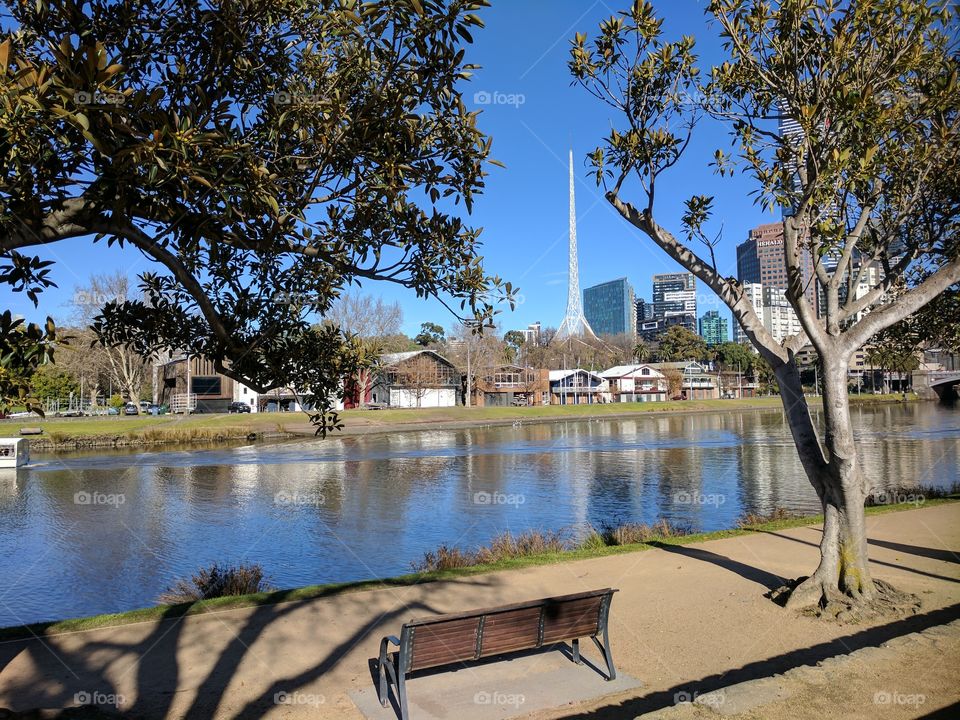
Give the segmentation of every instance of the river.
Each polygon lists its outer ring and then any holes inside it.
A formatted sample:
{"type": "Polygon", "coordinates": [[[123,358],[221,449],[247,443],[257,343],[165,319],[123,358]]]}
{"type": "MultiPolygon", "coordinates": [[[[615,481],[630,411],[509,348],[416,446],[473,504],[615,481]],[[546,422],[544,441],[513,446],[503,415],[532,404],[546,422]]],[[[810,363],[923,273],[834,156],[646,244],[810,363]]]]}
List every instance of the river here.
{"type": "MultiPolygon", "coordinates": [[[[0,476],[0,627],[150,606],[171,582],[213,562],[260,562],[273,586],[281,588],[409,573],[412,562],[442,543],[471,548],[506,530],[516,533],[533,528],[579,533],[605,522],[651,522],[660,518],[701,531],[732,527],[743,513],[781,508],[807,513],[819,512],[818,502],[802,471],[780,410],[764,410],[517,425],[445,431],[407,432],[211,449],[35,456],[30,466],[0,476]]],[[[929,403],[866,406],[852,410],[860,453],[868,476],[885,485],[944,486],[957,481],[960,450],[960,412],[929,403]]]]}

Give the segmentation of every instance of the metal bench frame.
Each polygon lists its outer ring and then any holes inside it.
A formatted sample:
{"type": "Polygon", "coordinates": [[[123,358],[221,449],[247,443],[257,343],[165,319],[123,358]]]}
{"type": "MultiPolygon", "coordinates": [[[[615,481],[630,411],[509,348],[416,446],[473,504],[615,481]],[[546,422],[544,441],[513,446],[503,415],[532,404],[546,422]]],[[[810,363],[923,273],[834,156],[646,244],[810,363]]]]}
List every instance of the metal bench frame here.
{"type": "MultiPolygon", "coordinates": [[[[507,655],[543,647],[544,625],[547,608],[552,604],[560,604],[592,596],[600,596],[600,605],[596,632],[589,636],[602,654],[607,666],[607,682],[617,678],[609,641],[609,612],[613,594],[617,589],[609,588],[600,591],[564,596],[552,597],[521,603],[441,616],[408,622],[402,626],[400,636],[389,635],[381,639],[378,662],[378,696],[382,706],[387,707],[389,700],[389,680],[396,689],[396,697],[399,705],[401,720],[408,720],[408,704],[406,694],[406,680],[410,672],[417,625],[441,623],[446,620],[479,617],[474,661],[481,660],[483,648],[483,630],[487,615],[525,608],[540,607],[537,642],[527,647],[514,650],[503,654],[507,655]],[[395,646],[399,649],[390,653],[390,645],[395,646]]],[[[567,638],[572,643],[572,662],[582,664],[580,653],[580,637],[567,638]]],[[[463,665],[464,660],[435,666],[463,665]]],[[[560,645],[560,639],[549,644],[560,645]]]]}

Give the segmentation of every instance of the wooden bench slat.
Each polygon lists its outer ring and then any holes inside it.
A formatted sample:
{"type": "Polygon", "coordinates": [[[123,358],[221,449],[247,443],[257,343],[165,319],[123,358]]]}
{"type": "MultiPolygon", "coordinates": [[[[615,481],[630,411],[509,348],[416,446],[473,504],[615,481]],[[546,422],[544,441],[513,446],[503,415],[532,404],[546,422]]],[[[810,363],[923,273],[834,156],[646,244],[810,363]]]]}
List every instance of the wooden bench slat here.
{"type": "Polygon", "coordinates": [[[409,627],[417,627],[423,625],[442,623],[458,619],[464,619],[505,612],[532,607],[539,607],[545,604],[556,603],[560,604],[586,598],[599,598],[615,591],[611,587],[606,589],[552,597],[539,600],[521,602],[508,605],[484,608],[468,611],[414,619],[404,624],[409,627]]]}

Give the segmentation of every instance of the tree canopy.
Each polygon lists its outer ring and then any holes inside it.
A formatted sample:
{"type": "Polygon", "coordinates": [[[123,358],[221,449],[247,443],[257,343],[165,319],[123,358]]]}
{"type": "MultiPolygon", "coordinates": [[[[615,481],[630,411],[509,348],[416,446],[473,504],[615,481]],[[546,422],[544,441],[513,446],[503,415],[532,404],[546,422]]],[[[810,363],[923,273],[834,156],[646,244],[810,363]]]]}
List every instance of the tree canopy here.
{"type": "Polygon", "coordinates": [[[466,315],[488,317],[494,313],[492,298],[512,289],[484,272],[478,255],[479,233],[460,218],[483,189],[491,142],[462,101],[460,86],[472,71],[464,51],[487,0],[394,0],[255,3],[231,0],[213,4],[170,0],[43,0],[3,3],[11,20],[0,44],[0,204],[0,280],[34,299],[55,280],[40,248],[54,243],[101,242],[143,254],[153,266],[141,275],[140,297],[105,303],[93,326],[104,342],[128,345],[144,355],[167,346],[211,359],[219,371],[262,391],[293,384],[313,394],[322,428],[329,397],[352,365],[350,338],[333,326],[314,327],[309,318],[323,315],[347,285],[368,281],[393,282],[449,304],[466,315]]]}

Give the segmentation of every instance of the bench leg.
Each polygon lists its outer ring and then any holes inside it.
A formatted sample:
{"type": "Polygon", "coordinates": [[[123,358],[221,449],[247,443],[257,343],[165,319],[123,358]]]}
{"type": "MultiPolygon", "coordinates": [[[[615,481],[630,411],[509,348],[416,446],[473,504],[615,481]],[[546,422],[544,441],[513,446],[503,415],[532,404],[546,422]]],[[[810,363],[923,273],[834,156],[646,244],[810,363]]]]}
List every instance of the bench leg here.
{"type": "Polygon", "coordinates": [[[397,684],[398,694],[398,701],[400,706],[401,716],[401,720],[408,720],[408,709],[405,682],[405,673],[399,675],[397,684]]]}
{"type": "Polygon", "coordinates": [[[608,671],[608,676],[606,679],[609,681],[616,679],[616,672],[611,652],[609,646],[609,640],[607,632],[605,628],[603,634],[603,643],[595,636],[592,638],[595,643],[604,656],[608,671]]]}
{"type": "Polygon", "coordinates": [[[582,664],[580,653],[580,649],[579,638],[572,640],[572,659],[575,664],[582,664]]]}

